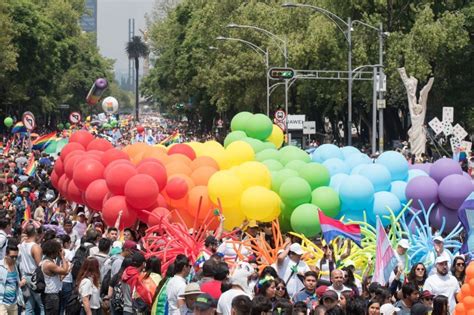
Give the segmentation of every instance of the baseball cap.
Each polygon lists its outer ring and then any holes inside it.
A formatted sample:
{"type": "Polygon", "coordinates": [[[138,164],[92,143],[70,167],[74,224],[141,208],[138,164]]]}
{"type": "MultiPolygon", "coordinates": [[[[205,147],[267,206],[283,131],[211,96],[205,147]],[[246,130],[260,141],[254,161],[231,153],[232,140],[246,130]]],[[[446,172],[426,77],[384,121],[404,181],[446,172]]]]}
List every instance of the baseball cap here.
{"type": "Polygon", "coordinates": [[[178,297],[184,297],[190,295],[196,295],[204,293],[200,290],[200,288],[199,284],[195,282],[190,282],[185,288],[185,292],[178,297]]]}
{"type": "Polygon", "coordinates": [[[398,247],[399,246],[405,249],[409,249],[410,248],[409,241],[406,239],[400,239],[398,243],[398,247]]]}
{"type": "Polygon", "coordinates": [[[392,304],[386,303],[388,304],[383,304],[380,309],[380,314],[383,315],[393,315],[394,312],[398,312],[401,309],[394,306],[392,304]]]}
{"type": "Polygon", "coordinates": [[[439,235],[435,237],[434,236],[433,241],[443,242],[444,244],[444,238],[441,236],[439,235]]]}
{"type": "Polygon", "coordinates": [[[247,228],[251,228],[258,227],[258,225],[256,221],[257,220],[250,220],[247,225],[247,228]]]}
{"type": "Polygon", "coordinates": [[[326,291],[328,287],[329,286],[324,285],[320,285],[322,286],[317,287],[315,291],[316,295],[320,298],[323,296],[326,291]]]}
{"type": "Polygon", "coordinates": [[[212,308],[213,308],[217,307],[217,303],[215,299],[212,298],[209,294],[205,293],[203,293],[198,296],[193,306],[193,309],[198,309],[201,311],[206,311],[212,308]]]}
{"type": "Polygon", "coordinates": [[[449,258],[443,255],[442,256],[438,256],[435,261],[435,265],[436,264],[447,262],[450,260],[449,258]]]}
{"type": "Polygon", "coordinates": [[[77,216],[82,216],[80,215],[85,216],[85,213],[81,211],[77,213],[77,216]]]}
{"type": "Polygon", "coordinates": [[[290,245],[289,251],[295,253],[297,255],[303,255],[304,253],[304,252],[300,244],[296,243],[294,243],[290,245]]]}
{"type": "Polygon", "coordinates": [[[434,293],[433,295],[429,290],[424,290],[421,295],[420,298],[425,298],[434,297],[434,293]]]}
{"type": "Polygon", "coordinates": [[[323,302],[326,299],[330,299],[334,301],[337,301],[339,298],[337,293],[333,290],[327,290],[323,293],[322,298],[323,302]]]}
{"type": "Polygon", "coordinates": [[[125,249],[133,250],[137,250],[137,243],[133,241],[129,240],[126,240],[124,243],[122,248],[125,249]]]}

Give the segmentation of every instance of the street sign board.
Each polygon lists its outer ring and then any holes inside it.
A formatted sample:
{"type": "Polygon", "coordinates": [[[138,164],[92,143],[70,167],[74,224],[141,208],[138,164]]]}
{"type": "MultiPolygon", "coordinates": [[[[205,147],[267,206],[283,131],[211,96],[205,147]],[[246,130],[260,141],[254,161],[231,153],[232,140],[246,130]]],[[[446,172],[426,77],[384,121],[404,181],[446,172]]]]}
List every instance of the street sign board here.
{"type": "Polygon", "coordinates": [[[306,121],[304,122],[303,123],[303,134],[307,134],[308,135],[312,134],[316,134],[316,122],[314,121],[306,121]]]}
{"type": "Polygon", "coordinates": [[[69,120],[71,124],[77,124],[81,121],[81,117],[82,118],[80,113],[78,112],[71,112],[69,116],[69,120]]]}
{"type": "Polygon", "coordinates": [[[295,70],[291,68],[282,68],[276,67],[274,68],[270,68],[267,75],[270,79],[279,80],[285,80],[292,79],[295,75],[295,70]]]}
{"type": "Polygon", "coordinates": [[[33,130],[36,126],[34,114],[28,111],[24,113],[23,112],[22,118],[23,126],[24,124],[25,128],[29,130],[29,131],[33,130]]]}
{"type": "Polygon", "coordinates": [[[289,115],[288,114],[287,123],[288,130],[303,130],[303,126],[305,119],[305,115],[289,115]]]}
{"type": "Polygon", "coordinates": [[[277,110],[274,115],[275,119],[278,121],[284,121],[286,117],[286,112],[283,110],[277,110]]]}

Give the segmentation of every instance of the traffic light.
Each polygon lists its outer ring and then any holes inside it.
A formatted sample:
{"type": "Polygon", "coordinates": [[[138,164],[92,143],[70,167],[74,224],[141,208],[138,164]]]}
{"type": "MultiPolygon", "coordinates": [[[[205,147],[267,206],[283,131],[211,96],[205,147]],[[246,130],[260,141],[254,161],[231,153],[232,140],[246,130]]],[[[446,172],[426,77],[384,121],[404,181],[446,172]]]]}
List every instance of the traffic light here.
{"type": "Polygon", "coordinates": [[[268,73],[268,74],[271,79],[280,80],[287,79],[291,79],[295,76],[295,72],[293,69],[289,68],[271,68],[268,73]]]}

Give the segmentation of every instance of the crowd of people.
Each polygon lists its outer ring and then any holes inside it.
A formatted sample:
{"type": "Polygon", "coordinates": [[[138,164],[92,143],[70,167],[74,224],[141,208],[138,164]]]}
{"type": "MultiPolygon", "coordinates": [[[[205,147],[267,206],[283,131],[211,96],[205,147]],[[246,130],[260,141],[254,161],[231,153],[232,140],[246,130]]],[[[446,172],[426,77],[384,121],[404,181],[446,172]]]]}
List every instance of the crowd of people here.
{"type": "MultiPolygon", "coordinates": [[[[99,212],[92,212],[86,207],[69,202],[57,194],[49,179],[54,163],[54,158],[36,151],[26,153],[22,147],[13,147],[0,161],[3,172],[0,176],[0,189],[2,196],[0,207],[0,314],[99,314],[240,315],[286,314],[383,315],[442,315],[453,314],[456,303],[456,295],[464,281],[467,261],[463,255],[453,256],[444,247],[444,239],[440,236],[434,237],[435,258],[433,267],[417,262],[407,273],[409,241],[401,238],[394,252],[399,263],[391,274],[388,283],[384,285],[372,281],[374,267],[371,261],[361,270],[343,255],[337,257],[332,245],[322,242],[323,256],[317,263],[309,264],[305,258],[308,254],[297,237],[288,235],[285,245],[272,265],[258,265],[257,254],[248,249],[243,260],[234,253],[223,236],[209,232],[204,244],[202,260],[193,262],[185,255],[178,255],[165,271],[159,258],[144,251],[147,225],[139,222],[132,228],[119,230],[119,219],[116,226],[106,226],[99,212]],[[24,173],[31,154],[36,155],[37,169],[33,176],[24,173]]],[[[271,225],[250,221],[240,228],[241,239],[262,234],[272,247],[271,225]]],[[[133,141],[132,132],[122,130],[121,135],[130,135],[119,142],[133,141]]],[[[338,238],[337,242],[350,242],[338,238]]]]}

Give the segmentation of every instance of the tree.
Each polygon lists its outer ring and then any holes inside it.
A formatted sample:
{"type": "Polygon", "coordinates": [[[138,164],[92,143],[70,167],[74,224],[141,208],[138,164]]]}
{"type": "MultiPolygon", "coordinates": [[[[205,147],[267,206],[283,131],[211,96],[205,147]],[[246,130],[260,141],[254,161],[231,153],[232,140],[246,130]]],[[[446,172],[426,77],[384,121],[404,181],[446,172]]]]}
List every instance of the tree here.
{"type": "Polygon", "coordinates": [[[149,53],[149,49],[145,42],[143,42],[140,36],[134,36],[131,41],[127,43],[126,47],[126,51],[129,58],[134,60],[135,68],[135,100],[136,104],[135,110],[136,120],[139,121],[139,58],[145,58],[149,53]]]}

